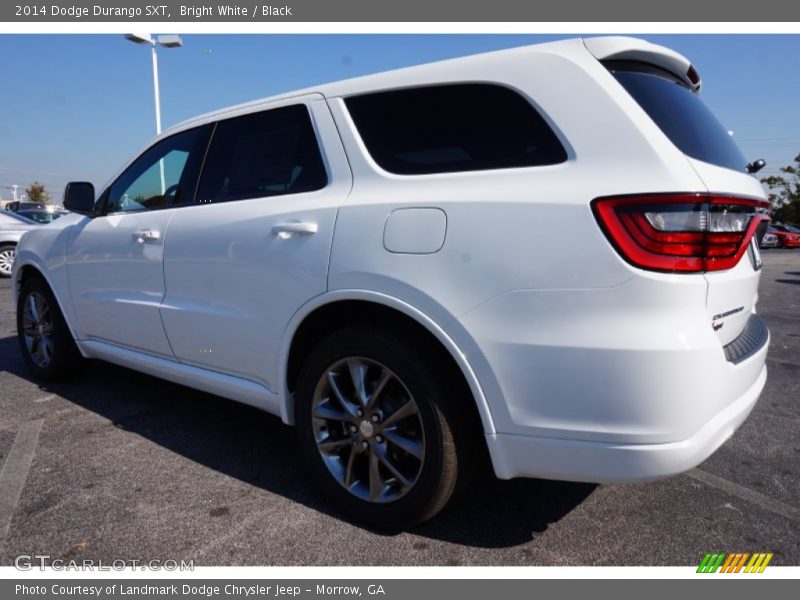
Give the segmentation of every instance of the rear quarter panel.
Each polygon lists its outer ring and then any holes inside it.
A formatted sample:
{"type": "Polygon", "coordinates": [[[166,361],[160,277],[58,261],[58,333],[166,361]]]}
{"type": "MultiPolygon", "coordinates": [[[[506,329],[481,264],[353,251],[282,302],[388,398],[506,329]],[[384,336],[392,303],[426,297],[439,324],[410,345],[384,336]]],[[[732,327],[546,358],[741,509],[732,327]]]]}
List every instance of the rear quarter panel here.
{"type": "MultiPolygon", "coordinates": [[[[558,308],[564,293],[615,288],[636,276],[668,283],[673,276],[635,271],[614,252],[591,213],[590,202],[599,196],[672,190],[706,191],[696,173],[636,104],[579,42],[550,51],[547,45],[509,60],[500,52],[466,64],[454,61],[444,73],[436,69],[407,80],[401,71],[380,81],[379,89],[439,82],[491,82],[515,89],[537,107],[565,145],[569,159],[561,165],[528,168],[401,177],[384,171],[370,158],[341,98],[328,98],[355,176],[352,193],[339,211],[333,243],[329,281],[329,290],[372,290],[399,299],[429,316],[453,338],[478,376],[498,430],[515,430],[509,406],[526,399],[509,398],[497,379],[497,356],[485,355],[488,324],[466,317],[483,304],[517,290],[537,291],[539,300],[558,308]],[[429,207],[444,210],[447,220],[445,243],[438,252],[427,254],[389,253],[384,246],[384,227],[390,212],[403,207],[429,207]]],[[[702,313],[707,284],[700,275],[685,280],[702,313]]],[[[343,84],[342,95],[358,90],[343,84]]],[[[570,316],[563,304],[559,319],[570,316]]]]}

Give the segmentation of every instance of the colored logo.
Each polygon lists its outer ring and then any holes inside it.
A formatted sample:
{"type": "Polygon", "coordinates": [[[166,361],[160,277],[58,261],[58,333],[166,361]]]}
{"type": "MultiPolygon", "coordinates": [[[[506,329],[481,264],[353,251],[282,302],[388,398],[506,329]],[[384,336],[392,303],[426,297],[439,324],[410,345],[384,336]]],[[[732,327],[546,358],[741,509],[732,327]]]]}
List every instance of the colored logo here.
{"type": "Polygon", "coordinates": [[[737,573],[741,572],[746,573],[763,573],[773,556],[773,553],[731,553],[720,552],[716,553],[706,553],[703,559],[697,569],[696,573],[737,573]]]}

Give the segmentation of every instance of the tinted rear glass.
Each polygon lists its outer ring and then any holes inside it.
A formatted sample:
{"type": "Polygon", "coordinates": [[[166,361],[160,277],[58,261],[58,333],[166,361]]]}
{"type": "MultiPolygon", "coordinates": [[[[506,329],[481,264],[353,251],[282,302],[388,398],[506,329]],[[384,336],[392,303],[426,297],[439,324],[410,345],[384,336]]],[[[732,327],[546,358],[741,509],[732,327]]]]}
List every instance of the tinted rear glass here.
{"type": "Polygon", "coordinates": [[[745,171],[747,162],[729,133],[697,95],[675,77],[667,72],[643,63],[610,62],[606,65],[615,77],[677,147],[688,156],[713,164],[739,171],[745,171]]]}
{"type": "Polygon", "coordinates": [[[197,202],[211,203],[307,192],[323,189],[327,183],[327,175],[308,110],[305,105],[293,105],[232,118],[219,122],[213,136],[197,192],[197,202]]]}
{"type": "Polygon", "coordinates": [[[393,173],[408,175],[535,166],[562,163],[567,157],[565,150],[549,126],[530,103],[518,93],[500,86],[484,84],[458,84],[398,90],[351,97],[346,100],[346,105],[371,156],[384,169],[393,173]]]}

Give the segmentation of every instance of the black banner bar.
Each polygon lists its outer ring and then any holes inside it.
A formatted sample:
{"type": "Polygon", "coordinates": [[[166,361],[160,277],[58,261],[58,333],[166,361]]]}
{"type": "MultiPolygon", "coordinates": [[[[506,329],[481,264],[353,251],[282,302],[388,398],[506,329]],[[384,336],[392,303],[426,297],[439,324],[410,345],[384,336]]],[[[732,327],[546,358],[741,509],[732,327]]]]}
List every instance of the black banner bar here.
{"type": "Polygon", "coordinates": [[[761,597],[790,597],[790,591],[796,591],[796,581],[742,576],[721,577],[699,575],[691,579],[663,580],[533,580],[511,579],[504,580],[346,579],[311,580],[245,579],[236,581],[217,579],[148,579],[128,580],[106,579],[33,579],[0,581],[0,597],[5,599],[54,600],[194,600],[201,598],[208,600],[353,600],[357,599],[398,600],[428,598],[454,598],[460,600],[491,600],[497,598],[508,600],[563,597],[578,598],[646,597],[650,600],[672,600],[709,594],[730,599],[761,597]],[[715,578],[714,584],[707,583],[710,578],[715,578]]]}
{"type": "Polygon", "coordinates": [[[109,0],[92,2],[84,0],[53,0],[45,2],[16,2],[0,4],[0,22],[126,22],[213,22],[218,21],[249,22],[783,22],[800,21],[800,3],[781,0],[760,0],[757,4],[738,0],[672,0],[668,2],[644,2],[640,0],[561,0],[557,2],[526,0],[235,0],[220,2],[153,0],[151,5],[134,0],[109,0]]]}

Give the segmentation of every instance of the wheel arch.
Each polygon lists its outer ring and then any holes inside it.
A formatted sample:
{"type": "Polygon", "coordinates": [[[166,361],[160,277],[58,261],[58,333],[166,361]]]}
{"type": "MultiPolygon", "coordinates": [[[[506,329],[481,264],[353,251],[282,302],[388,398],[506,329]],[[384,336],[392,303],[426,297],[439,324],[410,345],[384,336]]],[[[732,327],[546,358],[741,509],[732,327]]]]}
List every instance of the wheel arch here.
{"type": "Polygon", "coordinates": [[[405,325],[436,342],[435,351],[443,352],[458,376],[471,394],[474,406],[485,434],[495,433],[493,418],[481,384],[466,355],[449,334],[436,322],[421,311],[404,301],[382,293],[359,290],[340,290],[316,298],[305,305],[296,313],[285,330],[281,356],[279,362],[281,419],[288,424],[294,424],[294,385],[304,357],[313,345],[314,340],[341,327],[331,324],[331,316],[347,315],[346,323],[374,323],[377,317],[383,317],[389,328],[405,325]]]}
{"type": "MultiPolygon", "coordinates": [[[[29,260],[25,260],[21,265],[16,265],[12,273],[13,283],[13,295],[15,308],[19,300],[19,295],[23,282],[28,278],[37,276],[42,278],[53,294],[66,324],[74,340],[78,340],[76,335],[76,331],[71,322],[70,315],[58,293],[57,289],[46,270],[39,265],[29,260]]],[[[18,253],[16,260],[21,259],[18,253]]]]}

